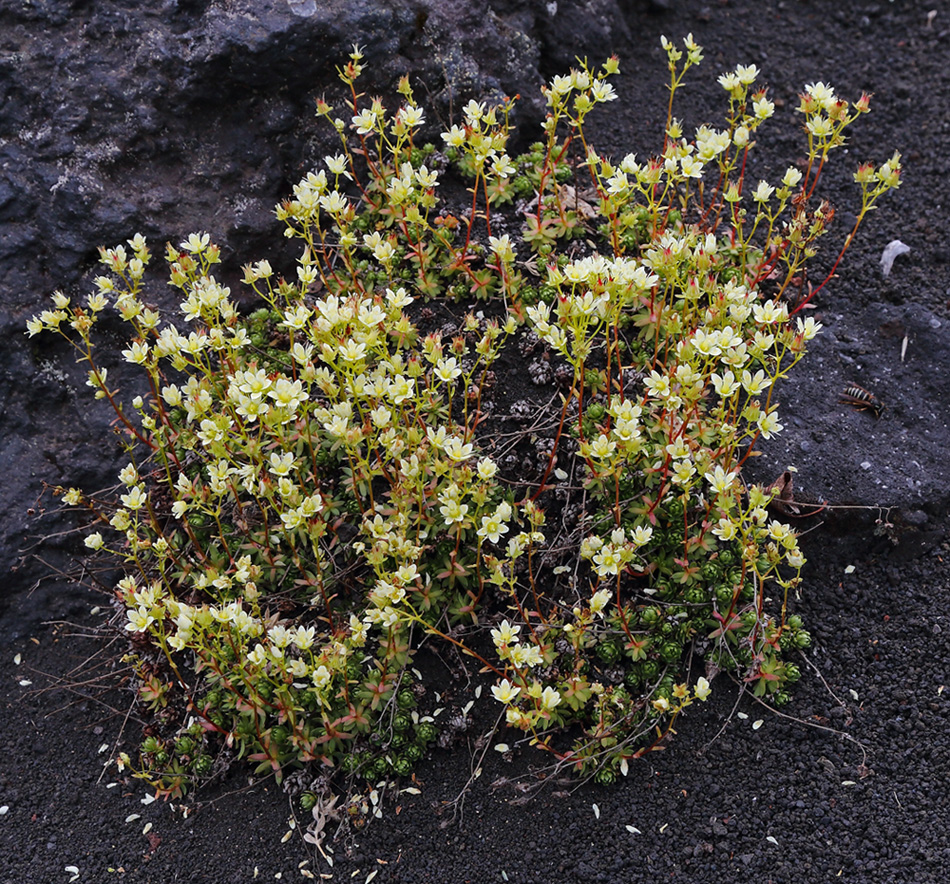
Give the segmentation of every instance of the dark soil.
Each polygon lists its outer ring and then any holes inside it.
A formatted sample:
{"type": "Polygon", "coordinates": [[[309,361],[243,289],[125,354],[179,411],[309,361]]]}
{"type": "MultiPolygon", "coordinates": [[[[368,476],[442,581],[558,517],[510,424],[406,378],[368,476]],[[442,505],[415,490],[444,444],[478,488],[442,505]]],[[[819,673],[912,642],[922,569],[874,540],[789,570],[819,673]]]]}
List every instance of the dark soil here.
{"type": "MultiPolygon", "coordinates": [[[[534,3],[508,0],[469,25],[512,36],[508,57],[521,51],[520,28],[532,21],[530,65],[548,78],[581,51],[593,60],[614,52],[621,58],[620,99],[598,118],[593,142],[607,153],[654,152],[665,113],[665,68],[658,37],[694,33],[707,58],[689,79],[679,111],[689,132],[724,106],[715,76],[739,63],[756,63],[782,108],[762,136],[754,175],[769,176],[801,156],[793,109],[802,84],[824,79],[847,98],[874,91],[872,110],[824,177],[844,234],[856,195],[849,176],[857,161],[905,153],[905,182],[871,218],[812,313],[826,328],[781,394],[786,431],[758,460],[762,480],[796,465],[801,494],[837,505],[802,541],[809,563],[798,608],[813,636],[791,704],[776,713],[718,677],[708,704],[688,710],[671,745],[631,766],[627,779],[610,788],[533,778],[536,754],[503,757],[480,739],[492,726],[488,704],[477,704],[451,750],[435,750],[400,793],[383,799],[380,816],[359,827],[330,821],[323,847],[333,864],[302,839],[305,817],[285,841],[296,805],[272,780],[251,785],[241,768],[183,803],[143,803],[148,790],[106,764],[118,745],[129,745],[140,725],[122,681],[121,641],[96,633],[102,596],[55,575],[33,586],[36,575],[65,568],[74,541],[59,535],[36,547],[35,537],[65,529],[36,503],[42,480],[81,485],[115,457],[93,430],[107,430],[107,418],[88,418],[89,397],[72,400],[50,365],[73,371],[61,350],[33,353],[32,386],[4,365],[2,536],[27,554],[6,578],[0,611],[0,649],[6,672],[0,697],[0,884],[47,882],[297,881],[309,878],[367,882],[608,882],[937,882],[950,870],[950,680],[947,418],[950,395],[950,251],[945,240],[950,158],[950,10],[936,1],[672,0],[661,4],[590,2],[591,28],[576,33],[534,3]],[[839,392],[851,382],[872,389],[887,406],[881,418],[837,404],[839,392]],[[878,264],[882,249],[895,238],[912,247],[885,279],[878,264]]],[[[9,212],[7,191],[0,190],[0,218],[23,245],[4,251],[4,348],[21,348],[17,331],[34,305],[16,289],[14,268],[40,290],[57,271],[75,283],[92,269],[92,244],[68,241],[68,218],[41,243],[9,212]],[[25,274],[25,252],[59,249],[76,260],[25,274]]],[[[59,27],[84,22],[92,3],[1,5],[5,66],[30,15],[59,27]],[[42,18],[46,7],[66,9],[64,21],[42,18]]],[[[119,221],[184,224],[182,233],[212,224],[214,213],[201,201],[192,220],[185,194],[127,213],[119,221]]],[[[320,151],[301,155],[311,134],[277,125],[285,164],[260,187],[275,200],[320,151]]],[[[121,38],[123,19],[73,33],[77,55],[121,38]]],[[[244,84],[255,102],[261,85],[233,60],[213,74],[244,84]]],[[[146,192],[154,183],[132,161],[121,171],[131,191],[146,192]]],[[[7,153],[5,187],[37,158],[7,153]]],[[[426,66],[420,43],[397,47],[405,66],[426,66]]],[[[195,19],[225,3],[167,3],[195,19]]],[[[442,677],[461,706],[473,692],[443,669],[442,677]]],[[[498,61],[498,82],[516,82],[519,66],[498,61]]],[[[60,111],[87,114],[80,89],[60,111]]],[[[258,247],[252,227],[228,235],[258,247]]],[[[280,105],[290,117],[307,102],[294,98],[280,105]]],[[[118,241],[135,230],[98,230],[118,241]]],[[[246,138],[236,109],[232,137],[246,138]]],[[[1,557],[12,565],[18,555],[12,546],[1,557]]],[[[82,78],[81,67],[56,74],[82,78]]]]}

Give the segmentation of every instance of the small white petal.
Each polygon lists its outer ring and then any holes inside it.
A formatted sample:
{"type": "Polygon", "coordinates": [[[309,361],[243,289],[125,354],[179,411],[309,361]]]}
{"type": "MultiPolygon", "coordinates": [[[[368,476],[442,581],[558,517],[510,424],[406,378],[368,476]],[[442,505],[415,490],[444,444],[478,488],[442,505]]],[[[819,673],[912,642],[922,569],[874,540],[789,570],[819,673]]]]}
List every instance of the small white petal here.
{"type": "Polygon", "coordinates": [[[895,259],[899,256],[910,252],[910,248],[904,244],[899,240],[893,240],[887,245],[883,251],[881,259],[882,272],[885,277],[889,275],[893,266],[895,259]]]}

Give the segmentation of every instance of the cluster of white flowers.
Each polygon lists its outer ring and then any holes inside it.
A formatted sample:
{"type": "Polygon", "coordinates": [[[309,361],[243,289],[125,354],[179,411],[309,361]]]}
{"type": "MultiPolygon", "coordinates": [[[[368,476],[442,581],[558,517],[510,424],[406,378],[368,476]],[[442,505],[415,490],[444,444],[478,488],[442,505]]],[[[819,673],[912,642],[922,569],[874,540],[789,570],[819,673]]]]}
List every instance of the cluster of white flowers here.
{"type": "Polygon", "coordinates": [[[609,542],[595,535],[589,536],[582,541],[580,548],[581,557],[592,561],[596,574],[603,579],[613,578],[620,574],[634,561],[638,558],[638,552],[649,543],[653,535],[653,528],[648,525],[639,525],[631,531],[620,527],[616,528],[611,532],[609,542]]]}

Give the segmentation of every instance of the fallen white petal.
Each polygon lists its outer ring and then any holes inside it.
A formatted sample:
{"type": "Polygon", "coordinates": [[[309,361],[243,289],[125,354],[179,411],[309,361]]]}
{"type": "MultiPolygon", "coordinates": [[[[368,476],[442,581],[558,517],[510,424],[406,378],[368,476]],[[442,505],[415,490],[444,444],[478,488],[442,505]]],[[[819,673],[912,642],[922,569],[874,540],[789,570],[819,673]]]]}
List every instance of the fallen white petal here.
{"type": "Polygon", "coordinates": [[[881,259],[881,263],[883,275],[887,277],[890,273],[896,258],[901,255],[909,253],[911,249],[899,240],[893,240],[884,248],[881,259]]]}

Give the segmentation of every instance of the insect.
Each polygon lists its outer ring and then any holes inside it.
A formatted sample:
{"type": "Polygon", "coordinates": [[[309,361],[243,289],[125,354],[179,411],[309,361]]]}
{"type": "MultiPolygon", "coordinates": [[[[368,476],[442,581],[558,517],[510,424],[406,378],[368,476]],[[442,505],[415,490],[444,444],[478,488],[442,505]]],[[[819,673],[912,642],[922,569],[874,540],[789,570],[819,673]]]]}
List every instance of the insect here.
{"type": "Polygon", "coordinates": [[[867,410],[873,412],[875,416],[879,418],[883,412],[885,407],[879,398],[869,391],[857,385],[853,384],[846,387],[842,393],[839,402],[850,405],[859,410],[867,410]]]}

